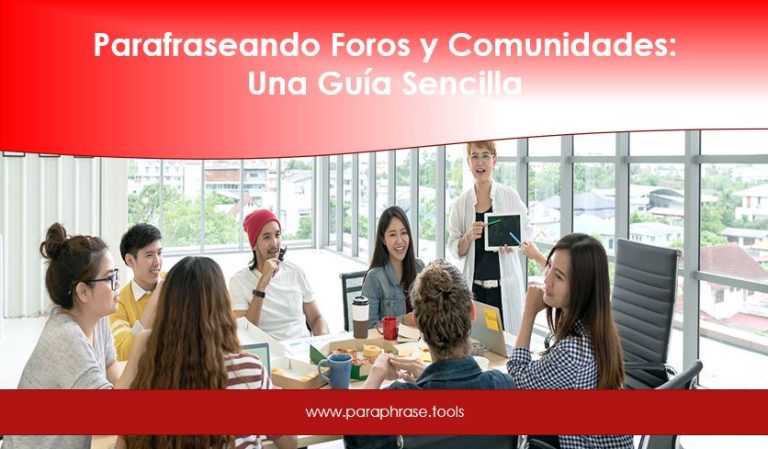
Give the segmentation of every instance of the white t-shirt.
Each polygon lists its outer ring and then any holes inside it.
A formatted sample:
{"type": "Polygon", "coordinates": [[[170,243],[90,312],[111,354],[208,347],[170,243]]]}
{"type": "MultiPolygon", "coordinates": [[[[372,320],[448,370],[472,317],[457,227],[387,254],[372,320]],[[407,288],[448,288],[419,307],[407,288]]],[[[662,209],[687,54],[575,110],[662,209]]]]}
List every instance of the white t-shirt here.
{"type": "MultiPolygon", "coordinates": [[[[260,321],[257,326],[277,340],[283,340],[307,337],[311,335],[306,324],[306,318],[303,311],[303,304],[313,302],[313,293],[303,271],[296,265],[287,261],[280,263],[280,269],[270,282],[265,292],[266,296],[263,300],[260,321]]],[[[230,290],[233,310],[238,311],[244,311],[248,309],[252,300],[252,290],[255,289],[261,274],[257,269],[250,270],[247,266],[231,277],[229,286],[230,290]]]]}

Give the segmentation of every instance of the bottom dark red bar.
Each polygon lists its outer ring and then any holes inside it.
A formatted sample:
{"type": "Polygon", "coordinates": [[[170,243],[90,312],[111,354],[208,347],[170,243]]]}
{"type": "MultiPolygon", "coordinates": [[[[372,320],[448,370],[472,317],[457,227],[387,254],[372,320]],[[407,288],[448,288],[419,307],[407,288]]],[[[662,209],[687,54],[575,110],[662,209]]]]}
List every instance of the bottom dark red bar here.
{"type": "Polygon", "coordinates": [[[208,390],[112,390],[1,390],[0,395],[0,434],[390,434],[760,434],[767,432],[764,414],[759,412],[759,405],[768,403],[768,390],[714,390],[660,391],[648,390],[592,391],[554,390],[534,391],[512,390],[389,391],[375,390],[278,390],[256,391],[208,390]]]}

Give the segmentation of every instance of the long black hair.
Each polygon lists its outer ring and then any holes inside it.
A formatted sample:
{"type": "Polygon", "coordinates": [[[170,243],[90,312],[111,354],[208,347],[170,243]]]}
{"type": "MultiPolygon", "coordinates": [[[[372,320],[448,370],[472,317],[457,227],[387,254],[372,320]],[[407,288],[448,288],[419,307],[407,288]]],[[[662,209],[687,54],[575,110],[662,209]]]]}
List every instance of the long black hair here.
{"type": "Polygon", "coordinates": [[[401,284],[406,292],[409,292],[412,284],[416,277],[416,260],[413,245],[413,239],[408,219],[404,211],[398,206],[392,206],[383,211],[378,222],[376,234],[376,242],[369,269],[386,266],[389,261],[389,254],[384,242],[384,235],[392,219],[396,218],[402,222],[407,232],[409,239],[409,243],[406,255],[403,261],[403,270],[401,284]]]}

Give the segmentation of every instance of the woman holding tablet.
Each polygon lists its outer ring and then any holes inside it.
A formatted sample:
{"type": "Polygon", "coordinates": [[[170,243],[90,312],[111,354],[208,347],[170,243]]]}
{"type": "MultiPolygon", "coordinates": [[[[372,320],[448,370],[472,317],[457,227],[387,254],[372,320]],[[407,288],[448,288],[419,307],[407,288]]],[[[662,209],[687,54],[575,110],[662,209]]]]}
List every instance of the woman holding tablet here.
{"type": "Polygon", "coordinates": [[[528,257],[533,257],[542,267],[544,259],[533,244],[526,241],[532,238],[532,229],[527,209],[516,190],[493,181],[492,175],[497,159],[495,141],[479,141],[467,143],[467,162],[475,180],[473,187],[458,197],[453,204],[450,216],[448,246],[453,255],[464,262],[463,273],[473,292],[476,300],[499,308],[505,330],[516,335],[520,325],[524,293],[523,268],[512,248],[504,245],[497,250],[490,251],[485,249],[485,215],[491,213],[516,214],[520,216],[520,247],[528,257]]]}

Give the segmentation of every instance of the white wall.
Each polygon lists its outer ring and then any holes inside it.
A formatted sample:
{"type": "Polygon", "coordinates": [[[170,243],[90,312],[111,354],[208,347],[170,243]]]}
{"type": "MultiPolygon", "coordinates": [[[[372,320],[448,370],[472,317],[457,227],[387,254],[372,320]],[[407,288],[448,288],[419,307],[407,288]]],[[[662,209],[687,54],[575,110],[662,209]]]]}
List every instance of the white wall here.
{"type": "MultiPolygon", "coordinates": [[[[106,176],[102,176],[102,160],[98,158],[77,158],[69,156],[51,157],[41,157],[35,154],[27,154],[21,157],[0,156],[0,232],[4,237],[4,257],[0,260],[5,298],[2,313],[5,317],[38,316],[45,313],[50,307],[51,303],[45,290],[44,279],[45,266],[38,249],[48,227],[55,222],[61,222],[70,234],[102,235],[102,224],[105,220],[112,230],[115,226],[113,219],[103,220],[101,204],[111,200],[110,210],[125,209],[127,204],[126,186],[125,175],[119,176],[119,165],[128,165],[120,159],[106,176]],[[102,189],[102,179],[118,180],[121,185],[111,191],[102,189]]],[[[110,233],[108,243],[114,244],[110,233]]]]}

